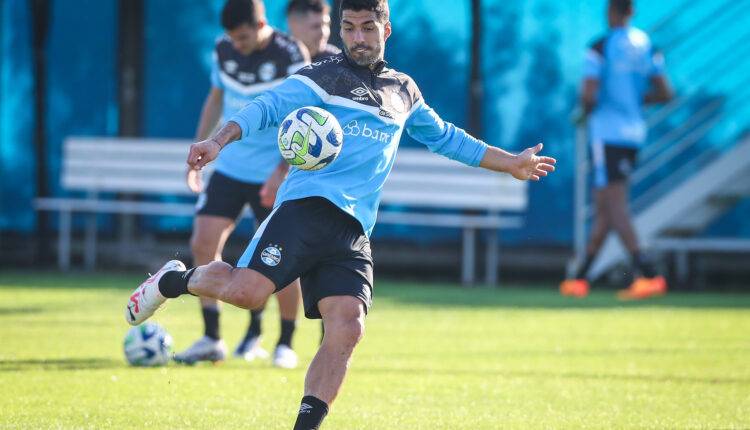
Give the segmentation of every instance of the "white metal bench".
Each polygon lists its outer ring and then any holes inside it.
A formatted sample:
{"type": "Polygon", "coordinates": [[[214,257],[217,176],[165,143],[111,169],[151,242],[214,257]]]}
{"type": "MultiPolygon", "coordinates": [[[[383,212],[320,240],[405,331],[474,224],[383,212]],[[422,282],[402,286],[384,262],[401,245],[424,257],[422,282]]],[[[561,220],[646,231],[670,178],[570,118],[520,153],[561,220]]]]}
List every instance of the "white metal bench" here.
{"type": "MultiPolygon", "coordinates": [[[[70,269],[71,259],[72,216],[75,212],[88,214],[85,231],[84,266],[89,269],[95,267],[97,252],[97,214],[192,216],[195,212],[193,203],[143,201],[142,196],[192,196],[185,183],[185,160],[190,141],[178,140],[112,138],[72,138],[65,140],[60,184],[64,190],[85,193],[84,197],[39,198],[35,202],[36,210],[59,212],[58,265],[63,270],[70,269]],[[103,193],[121,194],[116,200],[100,198],[103,193]]],[[[400,149],[392,174],[384,189],[378,223],[463,228],[462,281],[466,284],[474,283],[476,231],[481,230],[493,231],[488,237],[486,282],[493,285],[497,282],[498,243],[496,231],[503,228],[519,227],[522,223],[521,217],[504,215],[506,211],[519,212],[525,210],[527,203],[526,184],[509,176],[469,167],[421,149],[400,149]],[[435,213],[434,209],[449,209],[452,213],[435,213]]]]}
{"type": "Polygon", "coordinates": [[[58,265],[62,270],[70,269],[72,225],[72,214],[76,212],[88,214],[85,231],[84,264],[89,270],[95,266],[97,253],[97,214],[150,215],[190,216],[194,214],[194,204],[188,203],[145,201],[134,196],[192,195],[185,182],[186,158],[189,142],[185,140],[132,139],[124,138],[80,138],[72,137],[65,140],[62,159],[61,186],[65,191],[85,192],[84,198],[40,198],[35,200],[36,210],[59,212],[58,265]],[[101,199],[101,193],[113,193],[129,195],[127,199],[107,200],[101,199]]]}
{"type": "Polygon", "coordinates": [[[528,207],[527,182],[515,180],[512,176],[470,167],[422,149],[402,148],[397,155],[393,170],[384,187],[377,224],[404,224],[425,226],[463,228],[462,273],[462,283],[466,285],[475,283],[475,260],[476,234],[478,230],[490,231],[487,242],[485,282],[489,285],[497,284],[499,249],[497,230],[507,228],[517,228],[523,225],[522,217],[518,215],[528,207]],[[435,213],[435,209],[450,209],[454,213],[435,213]],[[408,211],[394,211],[394,206],[407,207],[408,211]],[[517,215],[507,215],[508,211],[517,215]]]}

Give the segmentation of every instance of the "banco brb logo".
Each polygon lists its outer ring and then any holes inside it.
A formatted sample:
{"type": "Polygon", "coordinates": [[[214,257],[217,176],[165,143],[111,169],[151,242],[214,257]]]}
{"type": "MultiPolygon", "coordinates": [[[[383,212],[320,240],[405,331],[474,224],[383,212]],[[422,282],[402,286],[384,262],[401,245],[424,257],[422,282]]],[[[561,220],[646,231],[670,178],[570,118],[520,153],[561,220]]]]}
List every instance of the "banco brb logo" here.
{"type": "Polygon", "coordinates": [[[367,123],[356,120],[352,120],[343,127],[343,135],[348,136],[361,137],[371,139],[383,143],[387,143],[391,141],[393,137],[393,133],[388,133],[368,127],[367,123]]]}

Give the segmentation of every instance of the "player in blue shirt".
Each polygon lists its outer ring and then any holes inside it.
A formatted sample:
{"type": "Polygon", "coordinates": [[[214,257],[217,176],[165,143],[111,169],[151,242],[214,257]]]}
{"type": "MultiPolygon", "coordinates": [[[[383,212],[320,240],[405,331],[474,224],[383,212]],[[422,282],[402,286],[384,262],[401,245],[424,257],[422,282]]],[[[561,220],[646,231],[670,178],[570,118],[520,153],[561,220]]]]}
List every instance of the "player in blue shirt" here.
{"type": "Polygon", "coordinates": [[[574,278],[565,281],[560,285],[561,294],[582,297],[588,294],[589,286],[585,276],[610,230],[616,230],[630,254],[640,275],[628,289],[620,292],[622,298],[643,298],[666,292],[666,283],[663,277],[657,276],[653,267],[641,254],[637,238],[629,215],[627,181],[636,159],[637,150],[645,140],[647,132],[643,112],[643,104],[666,102],[673,96],[665,74],[663,56],[653,47],[647,34],[629,24],[633,14],[632,0],[610,0],[608,8],[609,33],[591,46],[586,55],[582,97],[582,103],[587,120],[593,162],[596,210],[596,216],[585,260],[576,271],[574,278]]]}
{"type": "MultiPolygon", "coordinates": [[[[305,49],[298,42],[267,25],[261,0],[228,0],[223,8],[221,22],[227,33],[217,40],[213,55],[210,90],[203,107],[197,133],[197,140],[203,140],[211,134],[219,123],[224,124],[233,115],[262,92],[279,84],[283,79],[310,61],[305,49]]],[[[265,220],[271,210],[277,190],[289,167],[280,156],[276,140],[277,128],[271,127],[228,147],[215,162],[216,169],[204,190],[201,181],[200,172],[190,169],[188,173],[188,184],[194,192],[200,193],[191,241],[191,247],[195,264],[202,265],[222,258],[222,250],[245,206],[250,205],[258,224],[265,220]]],[[[226,347],[220,335],[219,325],[220,307],[215,299],[201,296],[200,300],[205,334],[188,348],[175,355],[175,361],[191,364],[200,361],[216,361],[225,359],[226,347]]],[[[292,285],[278,294],[281,333],[273,354],[273,364],[279,367],[296,368],[297,357],[292,348],[292,340],[300,301],[299,282],[294,280],[292,285]]],[[[235,350],[234,355],[250,361],[268,355],[260,346],[261,324],[263,308],[252,310],[246,334],[235,350]]]]}
{"type": "Polygon", "coordinates": [[[192,168],[200,169],[239,139],[244,139],[279,123],[288,113],[303,106],[314,105],[330,111],[345,128],[344,143],[337,159],[321,171],[292,170],[279,191],[273,212],[260,227],[236,267],[219,261],[188,270],[180,261],[170,261],[134,291],[125,309],[125,318],[131,325],[139,324],[151,316],[167,299],[186,294],[211,297],[244,308],[252,309],[264,303],[270,295],[286,286],[290,279],[301,278],[305,314],[309,318],[322,318],[325,326],[324,338],[307,372],[304,395],[294,429],[318,429],[340,389],[354,348],[364,334],[364,321],[371,304],[373,281],[373,264],[370,251],[369,236],[373,228],[382,187],[392,167],[402,132],[406,132],[434,152],[469,165],[509,173],[521,180],[538,180],[554,169],[555,159],[536,155],[542,148],[541,144],[515,155],[487,145],[442,119],[425,103],[417,86],[409,76],[388,68],[383,60],[385,43],[391,32],[387,0],[342,0],[340,13],[341,33],[345,53],[312,64],[254,100],[239,112],[209,140],[196,143],[191,147],[187,162],[192,168]]]}

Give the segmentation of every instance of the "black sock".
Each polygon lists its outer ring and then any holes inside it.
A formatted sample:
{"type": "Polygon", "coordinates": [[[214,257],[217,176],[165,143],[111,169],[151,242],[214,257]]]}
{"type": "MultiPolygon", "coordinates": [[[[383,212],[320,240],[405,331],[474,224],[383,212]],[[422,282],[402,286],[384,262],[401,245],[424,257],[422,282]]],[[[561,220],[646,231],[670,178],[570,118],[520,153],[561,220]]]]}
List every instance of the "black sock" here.
{"type": "Polygon", "coordinates": [[[250,322],[245,338],[247,339],[260,336],[262,332],[262,321],[263,313],[264,309],[250,311],[250,322]]]}
{"type": "Polygon", "coordinates": [[[182,295],[189,294],[188,287],[188,281],[194,272],[195,268],[184,271],[170,271],[163,274],[158,283],[159,292],[166,298],[176,298],[182,295]]]}
{"type": "Polygon", "coordinates": [[[302,400],[301,405],[295,425],[293,430],[318,430],[328,412],[328,405],[321,400],[313,396],[304,396],[302,400]]]}
{"type": "Polygon", "coordinates": [[[575,273],[574,279],[585,279],[586,276],[595,258],[596,254],[587,254],[584,261],[575,273]]]}
{"type": "Polygon", "coordinates": [[[286,320],[282,318],[280,326],[281,326],[281,331],[277,346],[278,345],[283,345],[287,346],[291,348],[292,337],[296,327],[296,320],[286,320]]]}
{"type": "Polygon", "coordinates": [[[202,313],[204,322],[205,336],[215,340],[220,340],[219,324],[219,320],[220,312],[218,307],[202,307],[202,313]]]}
{"type": "Polygon", "coordinates": [[[652,278],[656,276],[656,271],[654,265],[640,252],[636,252],[631,255],[632,261],[634,265],[641,275],[647,278],[652,278]]]}

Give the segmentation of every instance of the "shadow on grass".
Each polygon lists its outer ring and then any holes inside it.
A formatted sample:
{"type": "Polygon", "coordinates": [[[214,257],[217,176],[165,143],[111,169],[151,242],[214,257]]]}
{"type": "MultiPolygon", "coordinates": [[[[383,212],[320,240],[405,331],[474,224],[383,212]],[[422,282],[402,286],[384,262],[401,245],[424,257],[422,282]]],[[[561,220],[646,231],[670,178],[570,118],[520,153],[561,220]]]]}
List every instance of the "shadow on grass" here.
{"type": "Polygon", "coordinates": [[[35,314],[42,313],[46,310],[40,307],[0,307],[0,316],[17,315],[35,314]]]}
{"type": "Polygon", "coordinates": [[[570,371],[564,371],[556,372],[552,371],[526,370],[467,369],[436,369],[414,368],[379,368],[367,367],[367,373],[396,374],[401,374],[415,377],[431,375],[448,376],[469,376],[485,378],[489,377],[522,378],[551,380],[558,379],[568,379],[582,381],[611,381],[661,383],[688,383],[713,385],[750,384],[750,377],[705,377],[685,375],[659,375],[637,374],[607,373],[590,373],[570,371]]]}
{"type": "Polygon", "coordinates": [[[736,293],[670,293],[665,296],[638,301],[623,301],[616,299],[614,290],[593,291],[588,297],[581,299],[560,296],[555,288],[537,285],[524,288],[514,287],[488,288],[464,288],[453,285],[424,285],[409,283],[387,282],[376,283],[374,299],[407,304],[442,307],[511,308],[578,309],[623,308],[644,308],[649,307],[672,308],[709,308],[750,309],[750,294],[736,293]]]}
{"type": "Polygon", "coordinates": [[[54,371],[61,370],[88,370],[120,368],[126,364],[119,360],[100,358],[68,358],[66,359],[38,359],[0,360],[0,372],[24,371],[35,370],[50,370],[54,371]]]}

